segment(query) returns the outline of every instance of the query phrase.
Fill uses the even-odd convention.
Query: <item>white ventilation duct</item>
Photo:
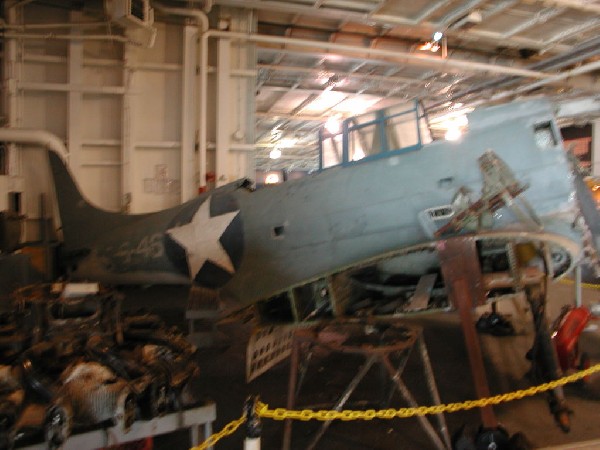
[[[37,144],[54,152],[61,157],[62,160],[67,163],[69,156],[67,149],[62,140],[55,135],[45,130],[18,128],[0,128],[0,141],[25,144]]]

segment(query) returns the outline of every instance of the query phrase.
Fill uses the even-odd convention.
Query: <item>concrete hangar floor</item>
[[[246,345],[253,327],[249,323],[232,322],[220,326],[219,330],[227,337],[227,344],[200,350],[198,356],[202,373],[198,387],[201,397],[216,401],[218,418],[214,424],[215,431],[241,416],[244,403],[248,395],[257,395],[272,408],[286,407],[290,361],[284,361],[250,383],[245,382]],[[511,434],[523,432],[534,448],[600,449],[600,374],[595,374],[584,384],[567,385],[565,389],[566,398],[572,411],[570,433],[563,433],[555,423],[543,394],[499,405],[493,408],[500,423]],[[457,402],[475,398],[466,352],[457,312],[424,316],[416,320],[424,329],[424,336],[442,403]],[[344,449],[431,449],[435,448],[416,418],[344,422],[334,422],[317,445],[317,449],[339,450]],[[527,375],[531,363],[524,357],[533,342],[532,324],[514,317],[517,335],[498,337],[484,334],[480,335],[491,393],[495,395],[529,387],[531,382]],[[310,404],[328,409],[343,391],[362,363],[364,358],[332,354],[326,357],[317,354],[313,357],[297,402],[299,406]],[[125,294],[124,309],[144,307],[162,316],[167,322],[185,329],[184,314],[186,298],[179,288],[152,287],[145,289],[123,289]],[[365,409],[372,406],[363,401],[381,398],[380,374],[374,366],[349,399],[346,409]],[[402,378],[420,405],[430,404],[421,364],[413,351],[402,376]],[[600,362],[600,322],[593,319],[580,338],[580,352],[587,352],[593,364]],[[550,321],[559,314],[561,307],[574,301],[573,284],[554,283],[549,295],[548,314]],[[445,415],[451,435],[465,424],[467,433],[475,433],[481,421],[477,409]],[[284,422],[262,419],[262,449],[281,449]],[[292,450],[305,449],[320,426],[320,422],[293,422]],[[154,449],[189,449],[189,437],[186,430],[154,438]],[[224,438],[215,445],[217,450],[237,450],[243,448],[244,430],[240,429],[234,434]],[[583,303],[588,306],[600,304],[600,289],[583,288]],[[408,406],[396,394],[390,406],[396,408]]]

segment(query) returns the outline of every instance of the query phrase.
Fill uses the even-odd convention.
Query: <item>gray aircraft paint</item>
[[[289,288],[357,264],[428,242],[429,238],[419,223],[418,214],[425,209],[449,204],[459,187],[467,185],[477,197],[483,184],[477,158],[490,149],[510,167],[519,181],[530,185],[522,196],[534,207],[544,226],[543,231],[527,229],[505,207],[496,214],[493,232],[522,238],[530,235],[562,243],[575,258],[580,256],[582,245],[581,232],[571,226],[579,211],[571,170],[548,101],[536,100],[493,107],[474,112],[469,117],[469,132],[456,142],[434,141],[417,151],[328,169],[304,178],[252,192],[236,183],[203,195],[185,204],[157,213],[127,216],[99,211],[75,198],[74,188],[61,187],[68,177],[56,155],[51,159],[63,225],[66,251],[81,255],[72,272],[73,277],[117,284],[136,283],[189,283],[191,278],[205,286],[222,288],[223,294],[245,304],[274,295]],[[204,216],[206,224],[212,218],[219,226],[206,226],[206,236],[202,236],[216,252],[211,255],[203,255],[202,266],[196,274],[187,263],[192,242],[185,245],[173,238],[173,229],[189,224],[205,202],[210,202],[210,216]],[[542,145],[536,141],[535,127],[549,122],[556,141]],[[220,204],[219,199],[230,206],[215,211],[212,204]],[[232,264],[226,264],[222,250],[226,253]]]

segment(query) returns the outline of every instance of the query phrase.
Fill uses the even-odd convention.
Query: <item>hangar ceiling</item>
[[[257,169],[314,169],[317,164],[317,130],[332,116],[341,118],[409,100],[421,99],[433,122],[448,113],[477,105],[509,100],[519,97],[543,94],[564,105],[566,112],[572,102],[577,102],[576,115],[567,112],[564,120],[584,122],[597,115],[600,108],[600,34],[600,2],[568,0],[295,0],[214,0],[213,6],[233,7],[253,9],[258,21],[257,34],[273,37],[257,44],[256,128]],[[444,33],[436,52],[430,48],[435,31]],[[274,161],[268,154],[276,145],[282,149],[282,156]],[[444,124],[438,122],[437,126],[443,131]]]
[[[313,170],[318,166],[317,133],[329,119],[340,119],[407,101],[421,100],[435,132],[443,136],[448,114],[456,115],[477,105],[506,101],[520,97],[543,94],[555,100],[565,123],[582,124],[600,116],[600,0],[206,0],[137,0],[130,4],[150,4],[160,17],[163,6],[209,12],[212,27],[224,31],[228,30],[227,18],[235,8],[249,11],[258,24],[250,39],[256,46],[255,144],[257,169]],[[100,19],[104,5],[113,0],[13,0],[11,4],[31,9],[38,5],[77,10],[82,8],[97,11]],[[269,153],[276,148],[282,151],[279,159],[270,159]],[[435,32],[442,33],[443,38],[434,41]],[[127,41],[124,36],[106,36]]]

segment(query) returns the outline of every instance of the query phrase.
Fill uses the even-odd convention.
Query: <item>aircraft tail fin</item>
[[[108,232],[116,227],[125,225],[138,216],[129,216],[124,214],[102,210],[94,206],[84,198],[65,164],[58,155],[50,150],[49,155],[50,166],[53,177],[62,227],[63,236],[66,253],[77,253],[89,251],[90,243],[99,236]]]

